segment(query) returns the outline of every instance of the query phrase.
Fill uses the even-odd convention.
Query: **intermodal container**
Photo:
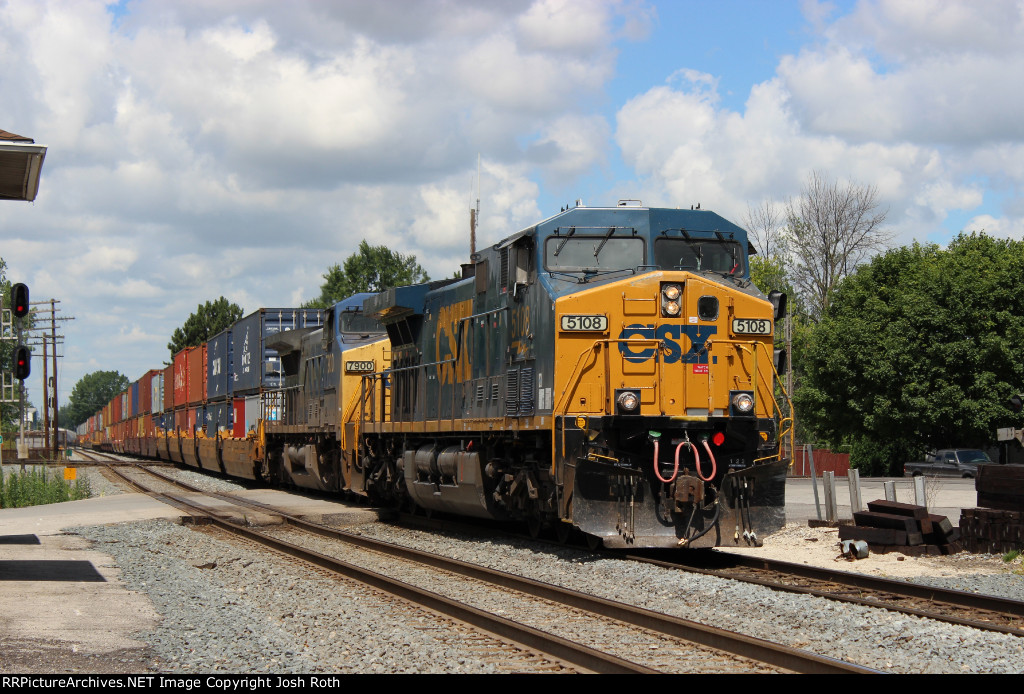
[[[207,358],[207,400],[212,402],[225,399],[232,394],[232,365],[233,349],[232,332],[230,328],[214,336],[208,341]]]
[[[114,397],[111,404],[111,424],[117,424],[123,420],[122,414],[125,395],[126,394],[122,393]]]
[[[155,402],[152,396],[152,381],[160,374],[159,370],[153,369],[145,373],[139,380],[139,414],[143,415],[153,413]]]
[[[232,401],[232,434],[234,438],[245,438],[246,434],[245,423],[245,398],[234,398]]]
[[[219,432],[224,435],[231,431],[232,425],[232,414],[233,410],[231,401],[225,400],[221,400],[208,403],[206,407],[206,436],[213,437]]]
[[[136,381],[131,384],[129,397],[130,417],[137,417],[140,412],[140,381]]]
[[[173,359],[174,381],[174,389],[173,401],[175,409],[186,406],[188,401],[187,397],[188,379],[188,371],[187,348],[175,354]]]
[[[291,308],[285,309],[263,308],[239,320],[232,328],[233,358],[232,370],[233,394],[253,394],[265,389],[275,389],[283,387],[283,375],[280,359],[275,351],[265,346],[266,338],[282,331],[322,325],[323,312],[317,309],[303,309]]]
[[[163,393],[163,411],[166,413],[172,412],[174,408],[174,389],[173,385],[174,381],[174,369],[173,365],[168,365],[163,371],[163,379],[162,383]]]
[[[194,405],[199,404],[205,401],[206,397],[207,357],[207,345],[204,343],[199,346],[187,349],[187,391],[186,395],[188,405]]]
[[[160,370],[155,370],[152,377],[150,390],[151,410],[153,414],[161,414],[164,410],[164,391],[163,387],[164,377],[164,371]]]

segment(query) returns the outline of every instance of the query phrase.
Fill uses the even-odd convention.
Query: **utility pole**
[[[58,397],[57,388],[58,384],[57,371],[57,347],[56,324],[56,300],[51,298],[50,302],[51,308],[51,338],[53,346],[52,367],[52,379],[53,401],[52,401],[54,429],[53,446],[53,458],[56,459],[59,448],[59,418]]]
[[[65,336],[56,332],[57,321],[74,320],[74,317],[57,316],[59,300],[52,299],[32,304],[36,319],[41,321],[41,325],[26,330],[30,335],[26,343],[35,346],[42,345],[43,371],[43,398],[44,446],[50,457],[56,459],[60,445],[59,428],[58,372],[56,360],[64,355],[59,353],[59,347],[63,342]],[[50,314],[49,325],[46,325],[45,314],[48,310]]]

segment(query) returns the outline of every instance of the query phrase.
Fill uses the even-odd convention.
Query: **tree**
[[[344,262],[343,266],[336,264],[330,267],[326,273],[322,275],[325,281],[321,286],[321,296],[304,305],[305,307],[328,308],[340,300],[361,292],[378,292],[393,287],[420,283],[429,281],[429,277],[422,267],[418,264],[414,255],[405,255],[393,252],[385,246],[371,246],[364,239],[360,244],[357,252],[349,256]]]
[[[852,182],[842,185],[819,172],[813,172],[809,177],[800,198],[786,204],[786,225],[781,238],[784,254],[788,256],[792,281],[813,320],[820,318],[828,308],[836,285],[873,254],[884,249],[891,237],[882,227],[888,211],[880,211],[876,187]]]
[[[1019,278],[1024,275],[1024,242],[992,238],[982,234],[959,235],[944,251],[933,245],[915,245],[892,250],[873,259],[840,283],[810,339],[804,364],[805,380],[796,395],[797,410],[805,423],[831,444],[850,443],[852,464],[873,474],[897,472],[902,461],[920,456],[926,449],[963,446],[980,447],[994,442],[997,427],[1021,426],[1022,415],[1012,413],[1007,403],[1011,394],[1024,391],[1024,362],[1019,355],[1019,346],[1024,343],[1024,293],[1019,292]]]
[[[222,295],[218,300],[197,306],[197,310],[186,320],[183,326],[175,330],[168,345],[172,356],[183,349],[200,345],[218,333],[230,327],[243,316],[243,310],[236,304],[230,303]]]
[[[59,416],[63,427],[73,429],[105,406],[117,395],[125,390],[130,384],[129,378],[116,371],[96,371],[83,376],[75,385],[69,397],[65,407],[61,408]]]

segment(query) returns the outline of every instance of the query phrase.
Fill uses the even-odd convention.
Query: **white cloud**
[[[1024,73],[1024,35],[1020,3],[939,3],[933,16],[933,4],[861,2],[851,14],[831,21],[835,7],[808,3],[808,18],[819,30],[821,40],[779,60],[776,78],[754,85],[742,112],[720,106],[716,78],[689,68],[677,69],[664,84],[628,100],[618,113],[615,137],[625,160],[647,181],[645,196],[674,206],[702,202],[735,219],[741,219],[747,203],[772,198],[779,200],[798,193],[811,170],[822,170],[839,179],[876,186],[898,243],[936,233],[951,211],[973,211],[986,202],[983,187],[994,185],[1019,191],[1024,184],[1024,122],[1015,116],[1024,110],[1024,95],[1006,79]],[[991,228],[1015,229],[1019,224],[1007,218]],[[1013,199],[1003,205],[1017,219],[1024,211],[1014,211]],[[954,30],[961,25],[972,38],[968,42]]]

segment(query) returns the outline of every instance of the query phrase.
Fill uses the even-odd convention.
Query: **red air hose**
[[[678,455],[678,446],[677,450],[674,469],[671,477],[667,479],[661,476],[658,466],[659,440],[654,440],[654,452],[653,467],[656,477],[662,482],[667,484],[673,482],[677,475],[679,466]]]
[[[697,473],[700,478],[705,481],[711,481],[716,476],[717,470],[717,466],[715,458],[708,443],[707,439],[703,439],[703,444],[710,458],[712,466],[710,477],[705,477],[701,472],[699,460],[697,462]],[[696,458],[696,446],[694,446],[695,456]]]

